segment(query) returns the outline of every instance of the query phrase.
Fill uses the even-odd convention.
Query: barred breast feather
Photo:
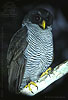
[[[38,26],[39,30],[37,30],[37,25],[36,27],[34,26],[35,27],[29,26],[28,25],[29,29],[28,32],[28,36],[26,40],[27,40],[28,44],[27,48],[25,49],[24,54],[27,60],[25,68],[24,78],[28,77],[29,76],[32,81],[37,80],[37,79],[41,72],[42,73],[43,72],[51,65],[53,56],[53,47],[52,34],[51,29],[53,28],[49,27],[47,28],[49,29],[43,30],[45,31],[41,30]]]

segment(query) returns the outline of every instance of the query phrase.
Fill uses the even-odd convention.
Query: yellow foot
[[[35,86],[35,88],[36,86],[38,90],[38,86],[36,85],[37,84],[31,81],[29,84],[24,87],[25,88],[29,87],[29,92],[30,90],[33,94],[33,92],[30,86],[31,84]]]
[[[41,76],[40,77],[40,78],[44,76],[44,75],[48,75],[49,73],[52,69],[50,66],[45,72],[43,72]]]

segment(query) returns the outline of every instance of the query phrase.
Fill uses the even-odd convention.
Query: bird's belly
[[[29,76],[30,79],[33,81],[36,80],[39,78],[39,76],[42,72],[45,71],[47,67],[49,67],[50,64],[51,64],[51,61],[49,61],[49,59],[51,60],[52,59],[52,56],[48,59],[47,57],[48,55],[46,51],[42,49],[41,51],[40,48],[38,45],[37,48],[35,47],[35,49],[33,48],[33,49],[28,46],[25,52],[25,54],[27,59],[27,62],[26,62],[26,67],[25,66],[24,78]],[[52,51],[51,54],[49,53],[49,55],[52,55]],[[33,49],[34,49],[34,50]]]
[[[39,63],[41,59],[40,58],[40,52],[38,48],[38,51],[35,47],[35,50],[31,48],[28,47],[30,46],[28,46],[25,52],[25,53],[27,60],[25,70],[24,77],[29,76],[31,79],[34,75],[35,79],[36,79],[40,69],[39,68]]]
[[[51,41],[49,40],[45,41],[47,40],[45,38],[44,41],[39,39],[34,38],[36,37],[33,38],[33,36],[29,35],[28,39],[27,37],[28,41],[28,45],[24,53],[24,54],[26,58],[26,63],[24,75],[24,78],[29,76],[31,79],[32,80],[36,80],[41,73],[47,69],[47,67],[49,67],[52,61],[53,53],[53,45]]]

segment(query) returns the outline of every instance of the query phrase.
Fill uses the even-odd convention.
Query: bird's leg
[[[31,90],[32,94],[33,92],[30,86],[31,84],[35,86],[35,88],[36,86],[38,90],[38,87],[35,82],[32,82],[32,80],[29,84],[24,87],[25,88],[27,88],[28,86],[30,92]]]
[[[44,76],[44,75],[48,75],[49,73],[52,69],[50,66],[45,72],[43,72],[41,76],[40,77],[40,78]]]

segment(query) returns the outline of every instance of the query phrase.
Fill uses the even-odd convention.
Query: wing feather
[[[24,27],[20,29],[14,34],[14,35],[11,40],[10,43],[7,54],[7,61],[8,73],[8,77],[9,89],[12,91],[16,91],[14,92],[18,91],[19,87],[21,83],[25,68],[26,60],[23,53],[27,46],[27,40],[26,42],[27,33],[27,29],[28,28]]]

